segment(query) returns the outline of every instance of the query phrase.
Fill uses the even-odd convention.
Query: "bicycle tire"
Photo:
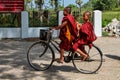
[[[85,51],[89,56],[89,58],[84,61],[79,60],[81,59],[81,57],[78,53],[78,55],[79,56],[75,57],[76,53],[73,53],[73,57],[72,61],[75,68],[80,72],[86,74],[90,74],[95,73],[101,68],[103,59],[102,55],[102,51],[96,46],[93,44],[93,46],[90,50],[88,46],[89,45],[85,45]]]
[[[49,45],[48,43],[47,45],[47,43],[43,41],[38,41],[40,42],[36,42],[31,45],[28,50],[27,55],[27,59],[30,66],[34,69],[39,71],[43,71],[49,68],[53,63],[55,57],[54,53],[52,49]]]

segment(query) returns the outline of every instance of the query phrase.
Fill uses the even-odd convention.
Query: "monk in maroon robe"
[[[53,29],[57,29],[56,30],[60,29],[60,32],[59,37],[61,41],[60,46],[59,44],[60,50],[60,57],[59,62],[62,63],[63,63],[64,59],[64,50],[68,50],[67,51],[71,48],[72,44],[72,42],[77,36],[77,32],[76,23],[73,16],[70,14],[70,9],[66,7],[64,10],[63,15],[64,13],[63,21],[62,19],[62,24],[56,27],[51,28]]]
[[[85,44],[89,45],[90,49],[92,46],[92,42],[96,40],[97,38],[94,32],[93,27],[93,26],[89,20],[89,19],[91,15],[92,14],[88,11],[86,11],[85,13],[84,11],[83,17],[84,23],[80,28],[79,35],[80,33],[79,39],[75,42],[73,46],[73,50],[81,54],[82,56],[82,60],[85,60],[88,56],[85,52],[84,48],[84,44]]]
[[[76,23],[73,16],[69,14],[63,18],[62,23],[65,23],[66,21],[66,25],[65,25],[61,28],[59,37],[61,41],[60,46],[60,48],[62,48],[68,51],[71,47],[72,45],[71,44],[73,40],[77,37],[77,34]],[[66,32],[67,34],[67,26],[69,29],[70,35],[67,37]],[[69,36],[70,38],[69,40],[68,38]]]

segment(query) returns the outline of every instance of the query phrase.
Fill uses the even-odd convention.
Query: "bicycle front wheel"
[[[82,73],[90,74],[94,73],[99,70],[102,64],[102,58],[103,60],[102,56],[102,52],[101,51],[97,46],[93,45],[93,46],[90,50],[88,46],[89,45],[85,45],[84,47],[85,51],[89,56],[89,58],[84,61],[80,61],[81,57],[78,53],[77,56],[76,55],[75,57],[76,53],[73,54],[73,61],[72,59],[74,67],[79,71]]]
[[[30,47],[28,50],[27,54],[27,58],[28,62],[32,68],[36,69],[34,70],[38,70],[42,71],[48,69],[52,64],[54,60],[54,53],[52,49],[46,42],[40,41],[41,42],[36,42],[32,45]]]

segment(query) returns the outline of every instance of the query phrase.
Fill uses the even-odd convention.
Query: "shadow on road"
[[[21,79],[26,80],[24,79],[28,80],[32,78],[39,77],[44,78],[46,80],[51,80],[55,79],[60,80],[66,80],[66,79],[62,74],[61,75],[59,71],[70,72],[70,71],[74,73],[75,72],[76,72],[75,68],[72,66],[67,66],[63,65],[59,66],[55,65],[51,66],[51,68],[47,70],[42,72],[33,70],[29,65],[27,61],[27,57],[26,54],[28,47],[32,44],[30,43],[17,41],[15,42],[10,42],[0,43],[0,79],[5,79],[16,80]]]
[[[44,76],[46,79],[47,80],[55,80],[53,79],[62,80],[66,80],[66,79],[62,74],[61,72],[71,72],[72,73],[77,72],[74,67],[70,66],[61,65],[61,66],[54,65],[52,66],[47,70],[42,72],[44,72],[43,78]]]
[[[61,66],[53,65],[50,67],[51,68],[46,71],[49,72],[56,72],[60,71],[67,72],[72,72],[77,73],[77,71],[72,65],[66,66],[68,65],[62,65],[61,63]]]
[[[115,59],[116,60],[120,60],[120,56],[107,54],[105,56],[109,58]]]

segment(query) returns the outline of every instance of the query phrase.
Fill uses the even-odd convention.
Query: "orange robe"
[[[63,49],[68,50],[71,48],[71,43],[74,38],[75,40],[75,36],[76,38],[77,36],[76,23],[73,16],[72,15],[68,15],[64,17],[62,21],[62,22],[66,21],[69,23],[60,29],[60,33],[59,37],[61,41],[60,45],[58,46]],[[68,31],[68,29],[69,29],[69,30]],[[69,37],[69,38],[68,39],[68,37]]]
[[[97,38],[94,32],[93,25],[89,22],[85,22],[81,27],[80,31],[80,35],[79,39],[75,42],[73,46],[73,50],[76,51],[78,47],[79,48],[83,48],[84,43],[85,44],[88,44],[91,49],[93,41],[95,41]]]

